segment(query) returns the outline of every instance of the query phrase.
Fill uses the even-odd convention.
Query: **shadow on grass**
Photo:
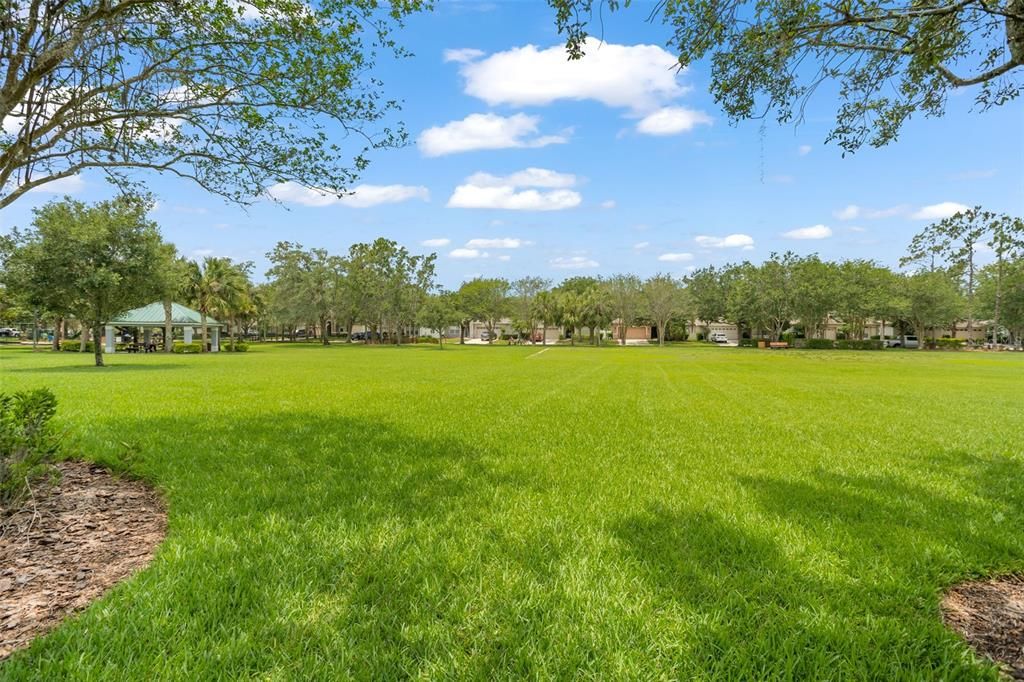
[[[176,369],[180,370],[183,365],[166,363],[152,364],[107,364],[102,367],[96,367],[90,360],[90,364],[76,365],[68,365],[41,367],[25,367],[11,368],[5,371],[24,373],[41,374],[84,373],[90,372],[106,374],[141,371],[159,371]]]

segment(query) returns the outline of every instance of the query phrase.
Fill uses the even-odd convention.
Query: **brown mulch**
[[[942,602],[945,623],[963,637],[976,652],[998,663],[1012,679],[1024,680],[1024,575],[963,583],[951,589]]]
[[[0,521],[0,660],[29,645],[33,638],[54,628],[66,617],[84,608],[115,584],[148,565],[166,532],[166,515],[164,503],[155,492],[141,482],[115,478],[105,469],[79,462],[65,462],[57,465],[62,476],[56,486],[38,489],[20,510]]]

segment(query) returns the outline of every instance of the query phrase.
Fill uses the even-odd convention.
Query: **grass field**
[[[125,466],[164,491],[170,506],[170,534],[152,566],[0,668],[2,679],[157,679],[634,678],[997,679],[939,620],[941,590],[966,577],[1024,569],[1024,355],[767,351],[694,347],[605,349],[488,347],[255,347],[247,354],[117,356],[98,371],[86,356],[0,348],[0,389],[52,386],[60,398],[60,420],[82,457]]]

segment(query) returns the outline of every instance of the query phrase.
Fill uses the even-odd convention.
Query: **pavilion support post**
[[[147,327],[143,331],[143,342],[147,350],[151,343],[151,338],[152,336],[151,329]]]
[[[211,348],[211,352],[219,352],[220,331],[220,327],[212,326]]]
[[[191,344],[193,339],[193,327],[189,326],[185,326],[183,329],[184,343],[187,344]]]
[[[113,326],[107,325],[105,328],[104,341],[105,339],[105,352],[109,354],[114,354],[116,349],[115,341],[114,328]]]

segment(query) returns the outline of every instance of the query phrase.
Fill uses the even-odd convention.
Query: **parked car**
[[[0,337],[20,337],[20,330],[13,328],[0,328]]]
[[[728,343],[729,340],[727,336],[724,332],[712,332],[709,337],[712,342],[718,344]]]
[[[485,330],[481,332],[480,339],[483,341],[488,342],[492,340],[492,338],[497,338],[497,335],[492,335],[491,331]]]
[[[886,340],[886,347],[895,348],[919,348],[919,338],[915,335],[907,335],[898,338]]]

